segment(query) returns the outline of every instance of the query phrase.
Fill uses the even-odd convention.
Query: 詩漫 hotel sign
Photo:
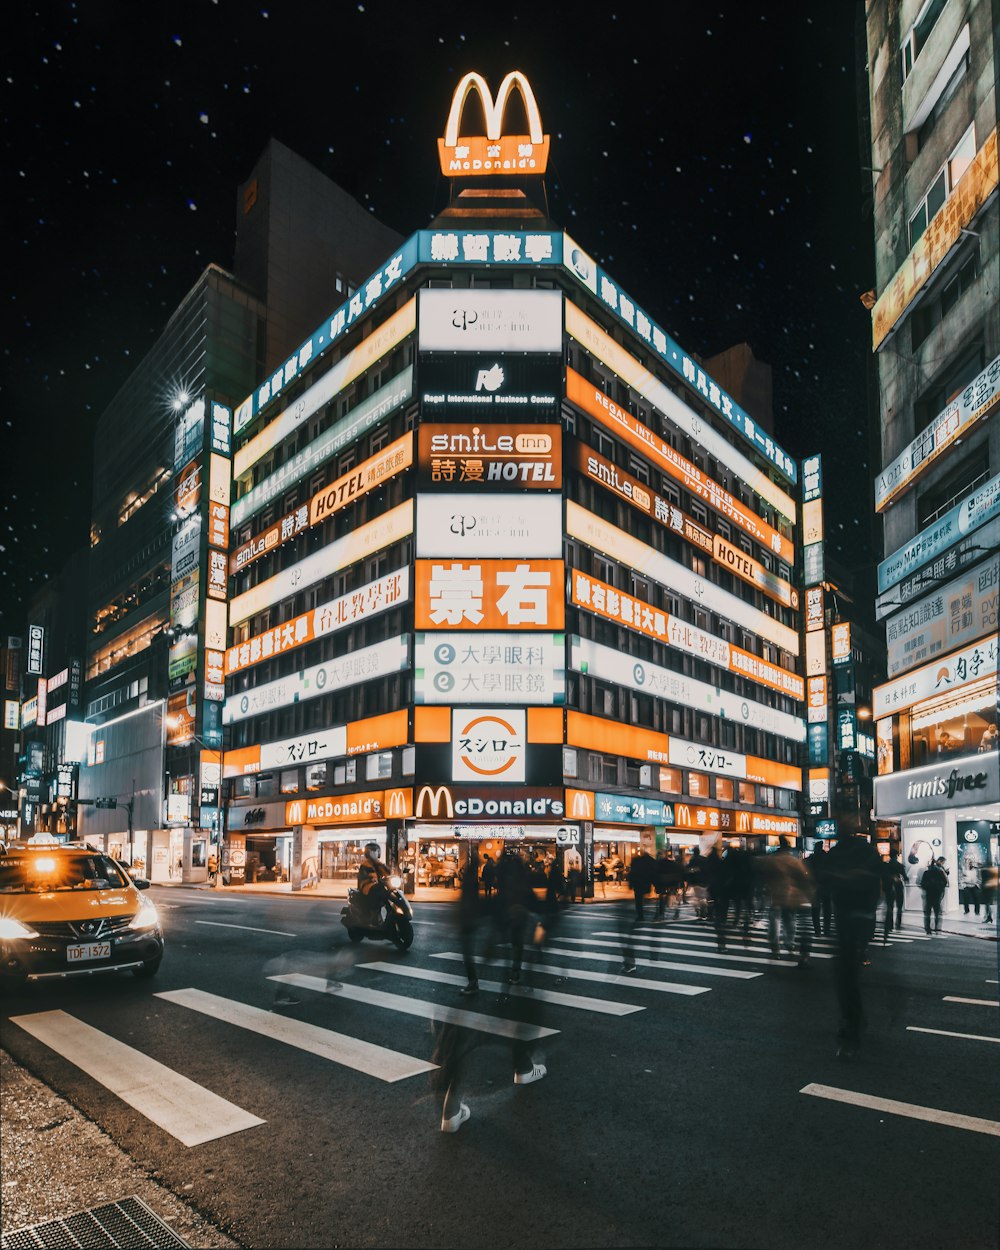
[[[505,76],[494,100],[486,80],[474,71],[463,76],[454,92],[443,137],[438,142],[441,173],[447,177],[540,174],[546,171],[550,139],[543,132],[539,110],[530,84],[522,72],[514,69]],[[510,96],[515,89],[521,95],[528,124],[528,134],[502,134],[505,110]],[[467,98],[473,93],[478,94],[485,120],[486,135],[458,135]]]
[[[967,227],[997,188],[998,180],[997,131],[995,126],[950,195],[932,219],[873,307],[873,350],[878,349],[919,292],[959,239],[963,228]]]
[[[498,424],[452,425],[434,423],[420,426],[418,442],[418,459],[422,486],[469,487],[494,487],[507,483],[528,489],[559,489],[562,484],[561,453],[561,428],[557,425],[502,425]]]

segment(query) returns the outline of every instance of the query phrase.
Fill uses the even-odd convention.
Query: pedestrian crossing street
[[[321,976],[292,968],[267,978],[275,997],[272,1006],[263,1007],[192,987],[159,991],[153,996],[174,1010],[208,1018],[232,1029],[306,1052],[317,1059],[389,1084],[432,1072],[437,1065],[420,1055],[432,1049],[429,1029],[415,1030],[408,1050],[384,1046],[355,1035],[296,1018],[293,1007],[302,1000],[314,1005],[328,997],[374,1012],[467,1029],[504,1040],[538,1042],[571,1028],[581,1013],[614,1018],[628,1028],[627,1017],[662,1008],[672,1000],[697,997],[798,966],[792,958],[772,958],[765,929],[755,927],[746,938],[730,933],[725,951],[718,951],[712,927],[693,918],[614,929],[615,918],[571,909],[543,947],[527,951],[522,984],[481,978],[479,996],[457,999],[466,977],[443,966],[462,962],[462,954],[449,947],[448,927],[428,928],[422,945],[442,947],[391,960],[361,958],[348,970]],[[71,1063],[142,1116],[188,1148],[258,1127],[265,1121],[140,1050],[60,1009],[10,1016],[11,1022]],[[833,940],[816,937],[811,958],[821,961],[833,958]],[[890,946],[923,939],[910,933],[892,938]],[[534,1021],[518,1019],[527,1005]],[[292,989],[306,996],[304,1000],[291,998]],[[239,1060],[233,1044],[226,1050]]]

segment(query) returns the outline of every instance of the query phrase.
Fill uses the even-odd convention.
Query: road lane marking
[[[666,926],[659,928],[637,928],[635,932],[648,935],[649,941],[655,937],[661,940],[668,940],[680,945],[716,948],[717,944],[715,938],[695,938],[688,935],[695,932],[705,934],[714,933],[712,929],[687,930],[677,926]],[[752,950],[770,950],[769,943],[765,938],[752,937],[746,948]],[[725,938],[728,945],[742,945],[742,937],[736,930],[725,930]],[[814,940],[811,944],[812,953],[816,958],[827,959],[834,958],[834,953],[826,953]],[[828,948],[836,945],[825,941],[822,945]],[[680,937],[670,937],[673,932],[681,933]]]
[[[531,974],[535,972],[615,986],[624,986],[688,996],[693,996],[709,992],[711,988],[655,980],[629,975],[609,974],[574,968],[566,968],[532,960],[526,967]],[[464,956],[457,952],[435,952],[432,957],[454,961],[464,961]],[[576,951],[558,952],[569,957],[588,958]]]
[[[563,957],[586,958],[601,960],[623,962],[624,957],[623,951],[626,943],[605,941],[592,942],[588,939],[579,939],[554,937],[549,949]],[[685,964],[659,960],[636,958],[637,965],[674,971],[682,971],[694,974],[727,977],[735,979],[750,979],[762,976],[761,972],[739,969],[734,969]],[[602,951],[576,952],[556,948],[562,944],[605,947],[617,947],[618,954],[609,954]],[[631,942],[632,949],[653,950],[659,949]]]
[[[98,1082],[119,1099],[186,1146],[191,1147],[260,1125],[266,1122],[152,1058],[60,1010],[53,1010],[24,1016],[10,1017],[13,1022]]]
[[[990,1042],[996,1044],[1000,1044],[1000,1037],[976,1035],[937,1029],[915,1026],[907,1026],[907,1031],[913,1031],[922,1033],[933,1034],[962,1039],[967,1040],[976,1040]]]
[[[724,953],[716,950],[696,950],[674,945],[671,939],[667,938],[648,937],[644,942],[631,942],[634,948],[687,958],[717,960],[775,967],[792,967],[794,962],[790,960],[776,961],[768,955],[731,954],[729,946]],[[600,931],[592,935],[594,939],[605,937],[618,939],[619,944],[625,940],[620,935],[610,931]],[[552,940],[557,942],[558,938],[554,936]]]
[[[200,920],[193,922],[200,925],[205,925],[215,927],[223,927],[261,933],[284,936],[298,936],[295,932],[277,931],[249,926],[233,924],[224,922],[218,922],[202,921]]]
[[[873,1096],[819,1084],[813,1083],[802,1088],[801,1093],[859,1106],[891,1114],[1000,1137],[1000,1122]]]
[[[272,976],[271,980],[430,1020],[436,1023],[445,1023],[522,1041],[536,1040],[557,1034],[559,1030],[488,1015],[348,984],[331,984],[324,978],[303,974],[292,973]]]
[[[944,996],[943,1001],[963,1004],[984,1006],[989,1007],[1000,1007],[1000,1000],[986,1000],[982,999],[953,996]]]
[[[283,1043],[330,1061],[388,1082],[393,1082],[435,1069],[436,1065],[384,1047],[239,1002],[192,988],[161,992],[155,996],[223,1022]]]
[[[642,1006],[614,1001],[597,999],[555,991],[544,990],[521,985],[514,985],[479,979],[479,986],[481,990],[506,994],[512,997],[527,997],[563,1006],[617,1016],[622,1016],[645,1010]],[[468,983],[465,976],[440,972],[436,970],[377,961],[356,965],[368,971],[378,971],[459,987]]]

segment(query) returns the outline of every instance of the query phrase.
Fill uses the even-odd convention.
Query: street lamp
[[[222,850],[226,825],[226,811],[223,798],[225,745],[223,736],[218,747],[214,747],[206,743],[202,737],[191,731],[190,736],[180,743],[171,744],[177,746],[183,746],[192,740],[207,752],[219,755],[219,771],[216,808],[216,855],[217,859],[214,888],[221,889],[223,884],[222,877]],[[179,716],[167,716],[167,725],[173,729],[183,722]],[[197,779],[200,792],[201,779],[200,760]]]

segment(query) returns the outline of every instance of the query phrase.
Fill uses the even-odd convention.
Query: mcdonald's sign
[[[286,810],[286,822],[290,825],[298,825],[302,823],[304,812],[304,804],[300,801],[296,800],[289,803]]]
[[[461,79],[454,92],[443,138],[438,140],[441,172],[446,177],[541,174],[546,171],[550,138],[542,133],[542,123],[532,88],[522,71],[514,70],[505,75],[494,101],[486,80],[477,72],[469,72]],[[500,134],[509,97],[515,88],[522,96],[529,134]],[[486,123],[486,134],[478,136],[458,135],[467,98],[474,93],[478,93]]]
[[[751,816],[749,812],[743,811],[737,811],[737,832],[742,833],[749,832],[751,828]]]
[[[451,792],[447,786],[433,787],[425,784],[418,792],[416,800],[415,811],[416,818],[427,817],[436,818],[440,816],[449,819],[454,819],[454,802]]]
[[[412,789],[405,788],[386,790],[386,814],[389,819],[406,819],[412,815]]]
[[[594,796],[593,792],[571,789],[566,790],[566,801],[567,815],[573,818],[581,818],[585,820],[594,820]]]

